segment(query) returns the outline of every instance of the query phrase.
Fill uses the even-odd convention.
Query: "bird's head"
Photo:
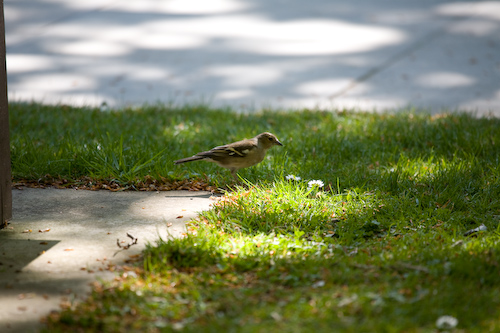
[[[257,137],[259,144],[260,145],[265,148],[268,149],[275,145],[283,146],[283,145],[277,138],[274,134],[267,132],[266,132],[259,134]]]

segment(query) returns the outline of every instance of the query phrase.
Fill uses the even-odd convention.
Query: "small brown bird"
[[[201,152],[191,157],[181,159],[174,162],[174,164],[178,164],[200,160],[203,160],[216,163],[220,166],[229,169],[234,178],[238,180],[236,173],[239,169],[246,168],[260,163],[264,158],[268,150],[275,145],[283,146],[276,136],[268,132],[264,132],[251,139],[247,139],[221,146],[216,147],[208,151]]]

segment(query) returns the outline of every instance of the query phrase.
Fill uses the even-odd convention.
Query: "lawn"
[[[181,239],[166,238],[149,245],[141,258],[122,268],[114,281],[96,283],[90,299],[47,317],[48,331],[103,331],[284,332],[424,332],[450,330],[466,332],[500,331],[500,268],[500,120],[457,113],[429,114],[408,109],[397,113],[299,110],[285,111],[271,110],[248,114],[197,106],[178,108],[152,106],[114,111],[21,103],[10,105],[13,178],[16,185],[122,190],[208,189],[225,193],[213,207],[188,224],[188,233]],[[172,161],[218,145],[253,136],[266,130],[276,134],[285,147],[273,147],[264,163],[238,172],[243,182],[235,184],[229,172],[209,163],[199,162],[175,166]],[[480,231],[465,235],[467,231],[483,226]]]

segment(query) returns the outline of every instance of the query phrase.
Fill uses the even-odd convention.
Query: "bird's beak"
[[[284,145],[278,140],[276,140],[276,144],[282,146]]]

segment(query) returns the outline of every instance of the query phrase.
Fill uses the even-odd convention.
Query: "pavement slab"
[[[122,265],[143,250],[148,242],[152,244],[159,238],[178,237],[185,231],[185,221],[195,218],[198,212],[208,209],[213,201],[209,192],[172,191],[166,192],[120,192],[25,188],[21,190],[13,189],[13,218],[7,228],[0,230],[0,332],[37,332],[42,326],[40,318],[59,308],[62,303],[69,304],[74,301],[84,299],[90,290],[90,283],[99,279],[112,279],[116,274],[107,269],[110,265]],[[117,246],[117,239],[122,246],[131,243],[128,233],[137,238],[138,242],[125,251]]]
[[[112,107],[135,106],[160,102],[175,105],[204,103],[216,107],[229,106],[235,110],[251,111],[263,108],[342,108],[370,110],[392,110],[410,106],[436,112],[462,110],[483,114],[500,114],[500,2],[432,0],[408,1],[384,0],[313,0],[305,2],[300,0],[211,0],[109,0],[77,2],[70,0],[5,0],[9,100],[96,106],[104,104]]]

